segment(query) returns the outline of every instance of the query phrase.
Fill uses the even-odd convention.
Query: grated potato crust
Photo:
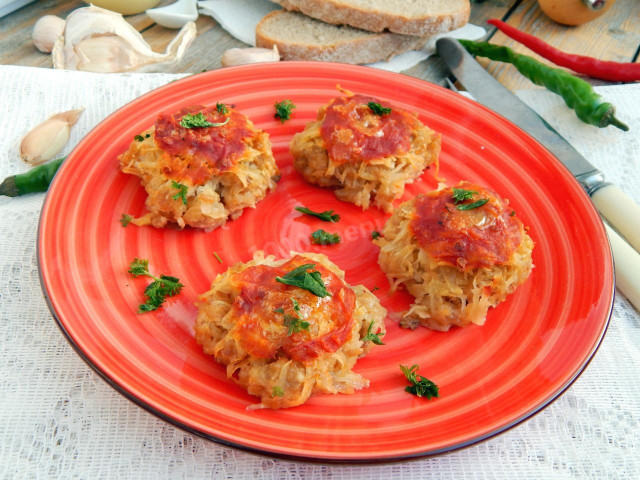
[[[380,247],[378,262],[381,268],[386,274],[393,290],[402,284],[415,300],[400,322],[402,327],[414,329],[421,325],[434,330],[447,331],[452,326],[463,327],[471,323],[482,325],[485,321],[488,310],[501,302],[527,279],[533,267],[532,260],[533,241],[527,233],[523,232],[522,242],[506,263],[466,270],[433,258],[420,246],[409,225],[415,214],[415,198],[400,206],[386,223],[381,236],[373,242]]]
[[[293,137],[289,149],[294,159],[294,166],[306,181],[316,185],[335,189],[335,195],[341,200],[356,204],[366,210],[372,204],[390,214],[393,210],[392,202],[404,193],[405,185],[411,183],[420,176],[429,165],[434,164],[437,177],[441,139],[440,135],[418,122],[421,126],[411,131],[411,148],[405,153],[364,161],[352,161],[344,163],[336,163],[329,157],[320,130],[324,119],[327,106],[322,106],[319,110],[315,121],[309,123],[304,130]]]
[[[268,134],[255,128],[251,121],[246,119],[253,136],[243,139],[246,149],[231,168],[219,175],[212,175],[203,185],[194,185],[186,179],[178,182],[187,186],[186,206],[180,198],[173,198],[178,192],[172,183],[173,179],[165,171],[169,154],[159,147],[154,139],[155,125],[140,134],[145,139],[140,142],[134,140],[127,151],[119,156],[120,167],[123,172],[139,176],[147,194],[146,205],[148,213],[132,221],[136,226],[151,225],[158,228],[164,227],[168,224],[175,224],[181,228],[188,226],[210,230],[214,229],[225,224],[228,219],[234,220],[238,218],[246,207],[254,208],[257,202],[264,198],[269,191],[275,189],[280,174],[273,156]]]

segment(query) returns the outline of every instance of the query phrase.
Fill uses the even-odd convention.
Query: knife
[[[440,56],[459,81],[477,101],[505,117],[537,140],[559,159],[575,177],[589,196],[602,216],[616,229],[620,232],[637,251],[624,242],[616,232],[607,227],[613,252],[618,286],[632,303],[640,310],[640,254],[640,207],[629,197],[617,187],[605,181],[604,175],[578,152],[541,117],[494,78],[471,56],[457,40],[450,38],[441,38],[436,43],[436,48]]]

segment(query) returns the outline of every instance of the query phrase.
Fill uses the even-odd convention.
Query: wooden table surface
[[[566,27],[549,20],[539,8],[536,0],[476,0],[472,5],[470,22],[487,28],[491,42],[512,46],[515,50],[537,56],[485,23],[488,18],[501,18],[516,27],[544,39],[553,45],[565,51],[616,61],[637,62],[640,51],[640,0],[618,0],[608,12],[597,19],[578,27]],[[32,45],[31,32],[34,24],[42,15],[53,14],[65,18],[71,11],[86,4],[73,0],[45,0],[28,5],[0,19],[0,64],[8,64],[51,68],[51,56],[40,52]],[[228,34],[210,17],[201,15],[197,21],[198,35],[180,63],[168,68],[168,72],[198,72],[220,68],[220,56],[227,48],[246,46]],[[125,17],[143,36],[156,51],[162,51],[177,32],[160,26],[144,14]],[[481,60],[489,71],[507,87],[513,89],[531,88],[533,84],[523,77],[510,65]],[[448,73],[442,61],[435,56],[403,73],[441,84]],[[173,0],[164,0],[161,4],[172,3]]]

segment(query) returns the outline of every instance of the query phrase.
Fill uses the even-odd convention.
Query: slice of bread
[[[396,55],[407,51],[422,48],[428,40],[418,37],[386,33],[374,33],[345,26],[338,26],[322,22],[298,13],[281,10],[276,10],[266,15],[256,26],[256,43],[257,47],[272,48],[276,44],[283,60],[310,60],[357,64],[370,63],[388,59]]]
[[[389,31],[402,34],[424,37],[453,30],[462,27],[468,22],[470,11],[470,0],[270,0],[288,10],[301,12],[307,15],[325,22],[338,25],[348,25],[365,30],[375,32]]]

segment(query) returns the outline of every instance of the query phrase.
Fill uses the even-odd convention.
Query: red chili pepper
[[[536,53],[558,65],[589,76],[595,78],[610,81],[622,81],[627,82],[640,80],[640,63],[622,63],[610,61],[603,61],[590,57],[566,53],[555,48],[534,36],[523,32],[498,19],[491,19],[486,22],[496,27],[506,35],[527,47]]]

